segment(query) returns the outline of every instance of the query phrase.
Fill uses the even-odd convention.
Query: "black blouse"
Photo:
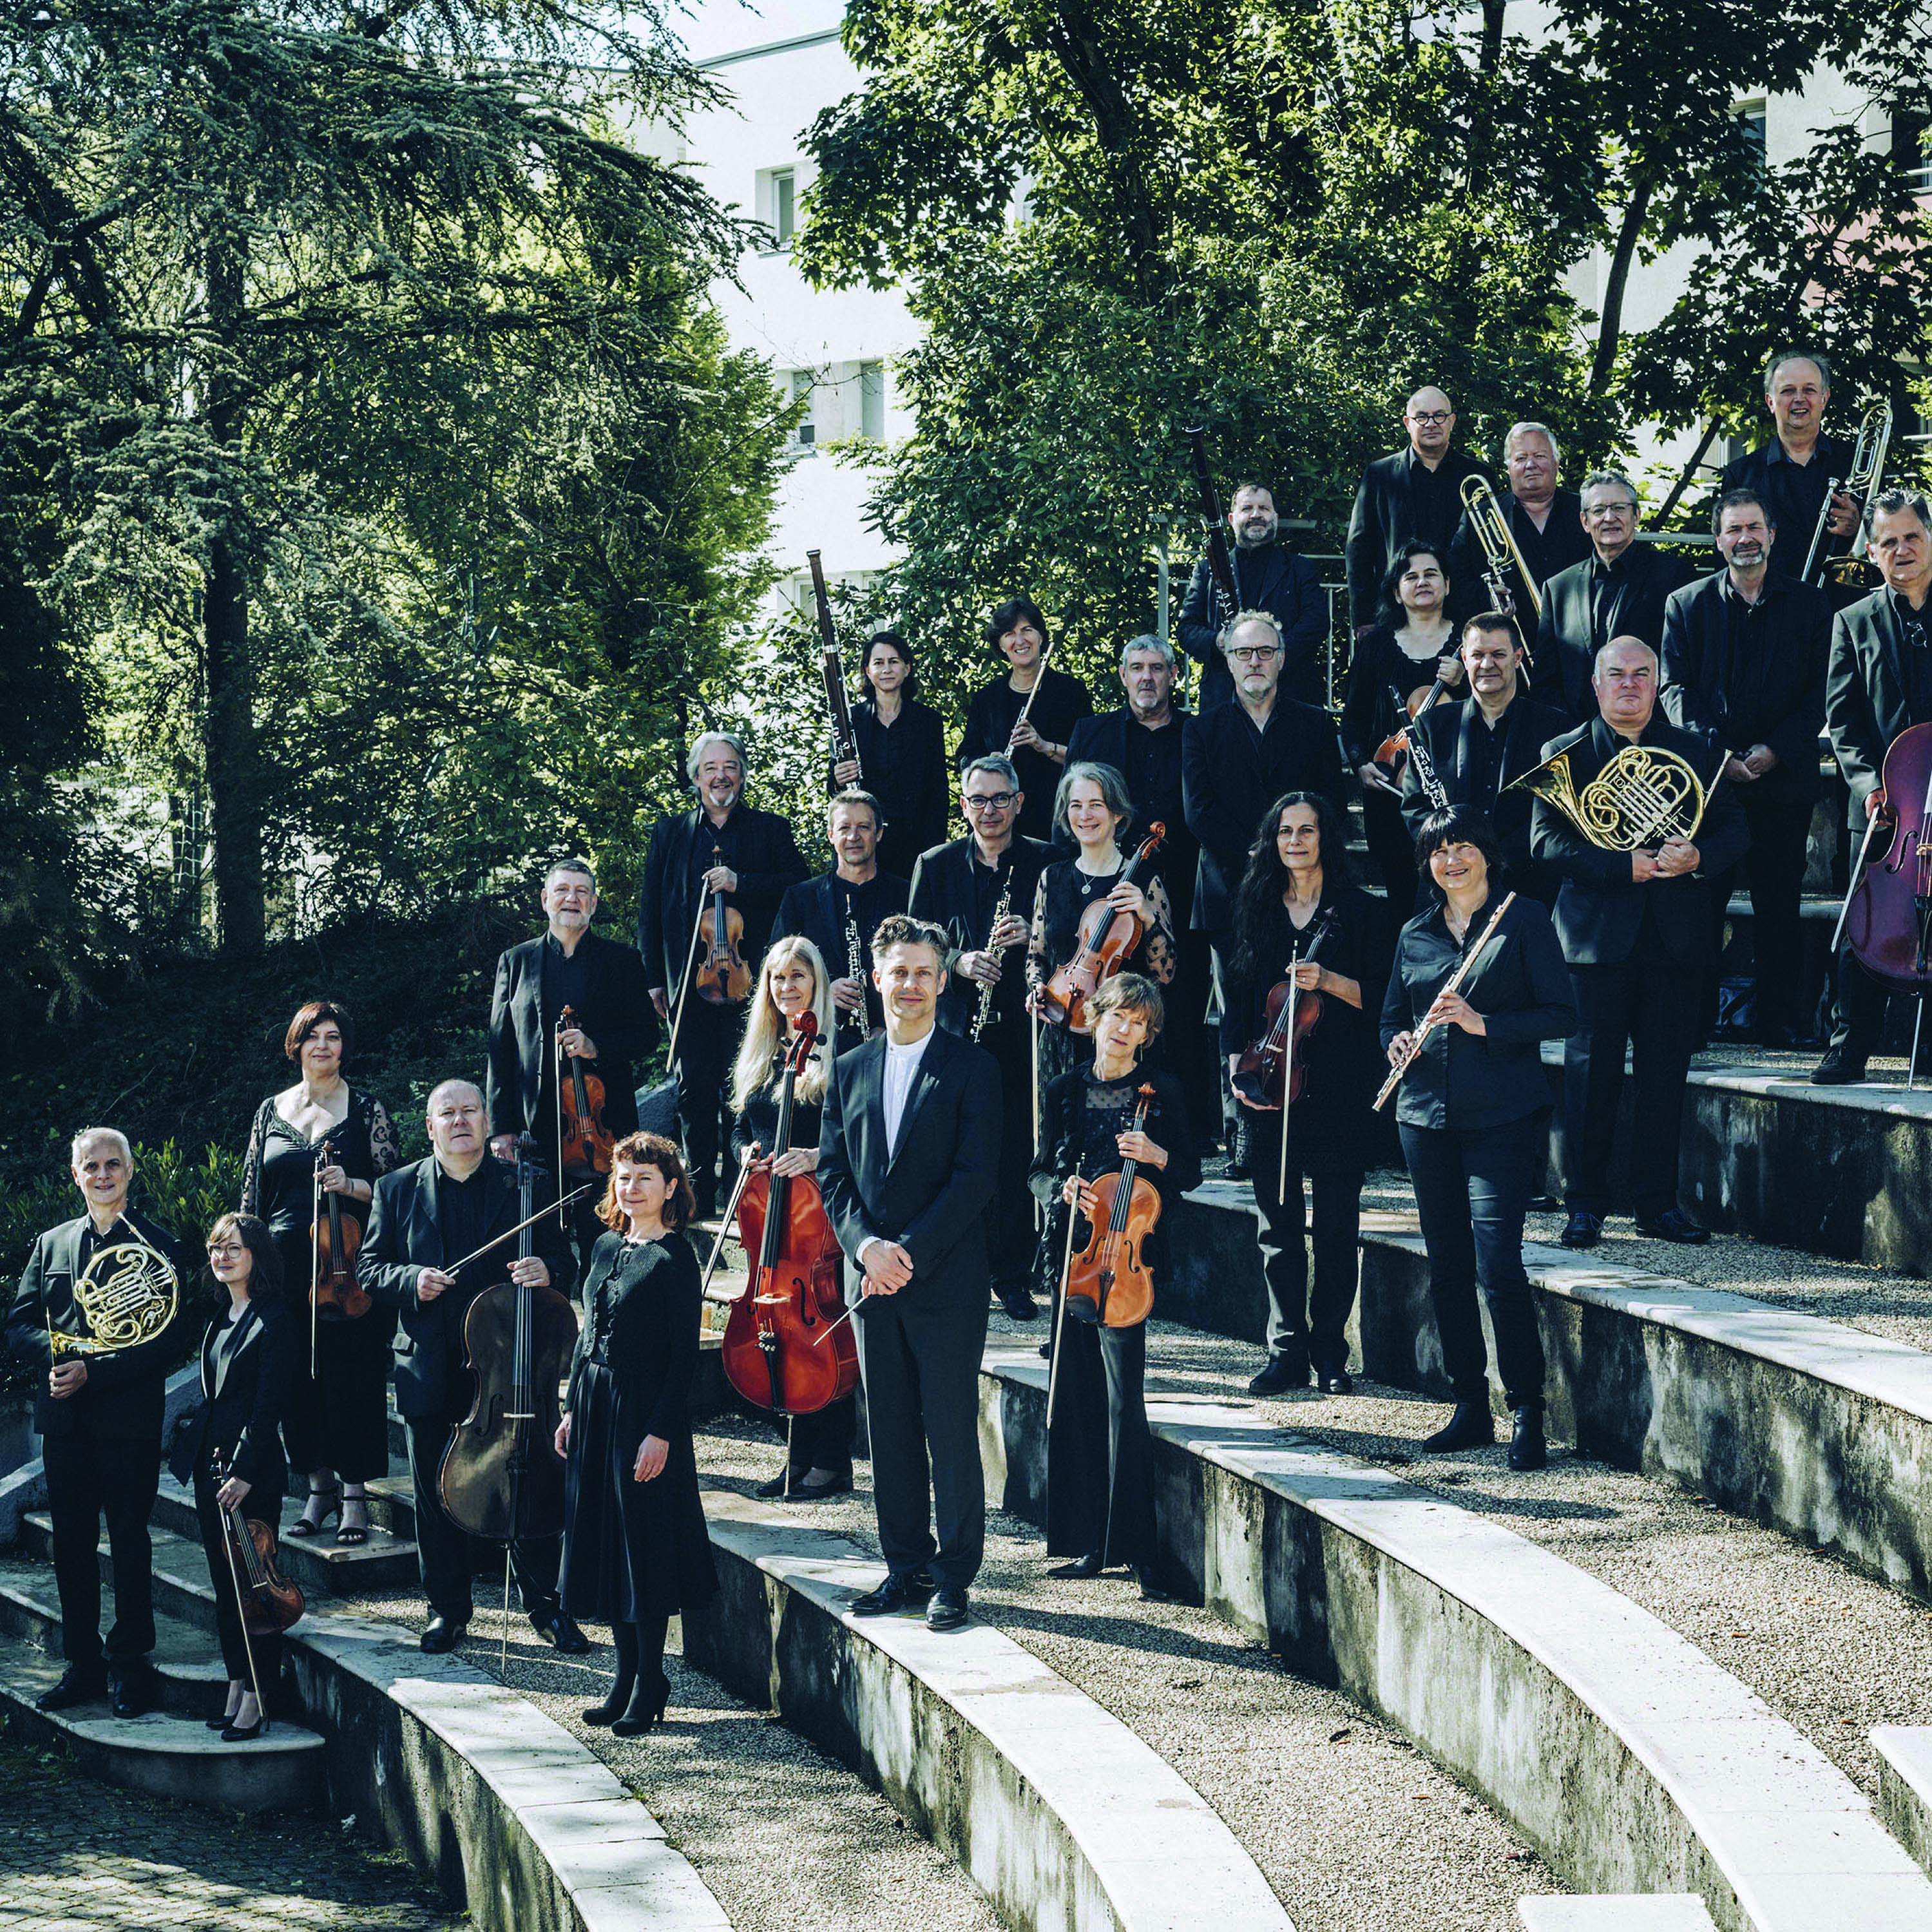
[[[1357,644],[1351,662],[1340,722],[1340,733],[1349,764],[1354,768],[1371,761],[1381,744],[1406,718],[1406,701],[1434,682],[1438,658],[1455,650],[1454,633],[1445,641],[1442,651],[1422,660],[1411,658],[1387,626],[1378,624]],[[1390,688],[1402,693],[1406,708],[1399,711]],[[1465,680],[1449,688],[1460,695],[1466,688]]]
[[[1106,896],[1119,881],[1128,862],[1124,856],[1119,868],[1108,874],[1089,874],[1072,859],[1055,861],[1042,872],[1036,890],[1026,961],[1027,983],[1042,986],[1078,950],[1080,920],[1090,904]],[[1139,877],[1150,922],[1124,966],[1164,986],[1173,980],[1178,962],[1172,910],[1166,886],[1150,863]]]
[[[956,761],[961,768],[981,755],[1004,755],[1028,694],[1015,690],[1004,674],[977,692],[970,705]],[[1062,746],[1070,741],[1074,725],[1094,710],[1090,695],[1079,680],[1049,666],[1042,670],[1036,697],[1028,716],[1030,724],[1045,740]],[[1054,799],[1064,768],[1030,746],[1012,754],[1025,799],[1018,824],[1020,833],[1044,840],[1051,837]]]
[[[736,1120],[731,1138],[734,1152],[742,1159],[754,1142],[769,1156],[775,1144],[777,1135],[780,1089],[776,1082],[754,1091]],[[823,1100],[808,1100],[795,1093],[792,1108],[790,1137],[791,1149],[814,1149],[819,1145]]]
[[[916,854],[945,840],[950,784],[944,752],[943,722],[938,713],[916,699],[904,698],[899,713],[890,727],[879,721],[875,699],[867,696],[851,706],[853,730],[861,767],[860,787],[878,798],[886,821],[881,838],[890,838],[896,853]]]
[[[575,1408],[583,1376],[593,1364],[632,1387],[637,1400],[649,1406],[643,1432],[670,1442],[688,1430],[688,1396],[700,1350],[700,1271],[694,1254],[682,1233],[670,1232],[659,1240],[638,1243],[613,1230],[600,1238],[592,1252],[584,1291],[584,1318],[572,1360],[566,1408]]]
[[[240,1212],[259,1216],[277,1235],[308,1230],[314,1219],[314,1172],[321,1142],[307,1139],[280,1115],[272,1096],[261,1103],[254,1121],[243,1173]],[[352,1179],[370,1184],[397,1166],[401,1156],[395,1130],[383,1106],[373,1096],[351,1088],[347,1116],[322,1137],[332,1143],[337,1161]],[[369,1204],[344,1197],[344,1209],[362,1222],[369,1213]]]

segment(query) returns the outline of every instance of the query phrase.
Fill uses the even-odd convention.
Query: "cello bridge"
[[[506,1412],[502,1418],[505,1421],[535,1420],[536,1418],[533,1412]]]

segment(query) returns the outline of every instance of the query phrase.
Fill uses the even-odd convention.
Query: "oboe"
[[[862,943],[860,931],[848,898],[844,933],[848,950],[848,976],[859,983],[862,1003],[854,1012],[844,1016],[848,1024],[857,1027],[862,1040],[870,1031],[865,989]]]
[[[982,1033],[992,1018],[996,986],[994,981],[985,981],[980,984],[977,1007],[970,1030],[970,1039],[976,1044]],[[986,950],[993,950],[997,934],[1010,909],[1015,868],[1010,867],[994,911]]]
[[[1436,999],[1456,993],[1492,937],[1516,896],[1513,890],[1506,896]],[[1412,1033],[1407,1049],[1392,1065],[1391,1070],[1373,1103],[1375,1111],[1382,1108],[1437,1024],[1424,1020]]]

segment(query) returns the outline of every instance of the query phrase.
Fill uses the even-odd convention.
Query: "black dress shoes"
[[[805,1502],[822,1501],[838,1495],[850,1493],[853,1488],[852,1472],[849,1463],[842,1468],[813,1469],[793,1484],[792,1495],[794,1499]]]
[[[152,1670],[144,1665],[124,1673],[113,1682],[110,1708],[115,1718],[125,1720],[138,1718],[158,1704],[158,1688]]]
[[[1527,1405],[1514,1412],[1514,1433],[1507,1454],[1508,1466],[1514,1471],[1543,1470],[1547,1466],[1547,1450],[1544,1433],[1543,1412],[1540,1405]]]
[[[969,1614],[968,1594],[964,1588],[942,1588],[934,1591],[927,1609],[927,1627],[935,1632],[958,1629],[967,1622]]]
[[[1486,1405],[1458,1401],[1445,1426],[1424,1440],[1420,1446],[1426,1454],[1438,1454],[1492,1445],[1495,1439],[1493,1420]]]
[[[1570,1214],[1559,1238],[1562,1245],[1573,1250],[1588,1250],[1597,1245],[1600,1239],[1603,1222],[1601,1216],[1581,1209]]]
[[[1827,1051],[1810,1076],[1810,1084],[1822,1085],[1860,1084],[1866,1078],[1866,1062],[1852,1055],[1842,1046],[1832,1046]]]
[[[1139,1596],[1142,1600],[1154,1603],[1168,1602],[1172,1600],[1172,1594],[1163,1588],[1153,1570],[1144,1565],[1135,1564],[1129,1566],[1130,1572],[1138,1588]]]
[[[431,1616],[420,1638],[420,1648],[424,1653],[432,1654],[446,1654],[454,1650],[466,1634],[466,1622],[453,1622],[440,1616]]]
[[[1091,1580],[1102,1574],[1102,1557],[1099,1552],[1093,1552],[1070,1562],[1050,1568],[1046,1574],[1049,1577],[1059,1580]]]
[[[1708,1244],[1711,1238],[1709,1231],[1694,1221],[1674,1204],[1653,1219],[1640,1219],[1636,1223],[1636,1232],[1642,1238],[1666,1240],[1682,1244],[1699,1245]]]
[[[110,1690],[106,1672],[70,1664],[55,1684],[35,1699],[35,1708],[44,1712],[56,1712],[87,1703],[106,1700]]]
[[[1002,1285],[994,1290],[1003,1310],[1010,1319],[1024,1323],[1036,1319],[1038,1311],[1036,1300],[1024,1282]]]
[[[755,1498],[767,1500],[783,1498],[793,1491],[806,1472],[802,1470],[794,1472],[782,1469],[777,1474],[755,1486],[752,1492]]]
[[[1329,1395],[1345,1395],[1352,1393],[1352,1380],[1344,1368],[1318,1370],[1316,1378],[1316,1384],[1320,1392]]]
[[[568,1616],[559,1610],[544,1615],[532,1616],[531,1622],[538,1634],[549,1640],[560,1654],[574,1656],[588,1654],[592,1646],[582,1631]]]
[[[853,1614],[860,1616],[888,1615],[922,1607],[933,1593],[932,1581],[922,1572],[904,1577],[889,1574],[879,1586],[856,1598],[850,1607]]]
[[[1247,1384],[1250,1395],[1266,1397],[1281,1394],[1289,1390],[1307,1386],[1310,1372],[1305,1361],[1298,1362],[1282,1356],[1274,1355],[1263,1369]]]

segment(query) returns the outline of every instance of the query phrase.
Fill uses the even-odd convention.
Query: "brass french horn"
[[[53,1354],[95,1355],[118,1352],[154,1340],[165,1330],[178,1310],[179,1284],[176,1270],[164,1255],[143,1240],[124,1239],[98,1248],[72,1288],[73,1301],[83,1325],[80,1334],[50,1330],[49,1342]]]
[[[1579,792],[1569,772],[1569,753],[1562,752],[1512,782],[1507,789],[1525,788],[1557,807],[1591,844],[1603,850],[1626,852],[1694,837],[1708,801],[1710,793],[1686,758],[1660,747],[1627,744]]]

